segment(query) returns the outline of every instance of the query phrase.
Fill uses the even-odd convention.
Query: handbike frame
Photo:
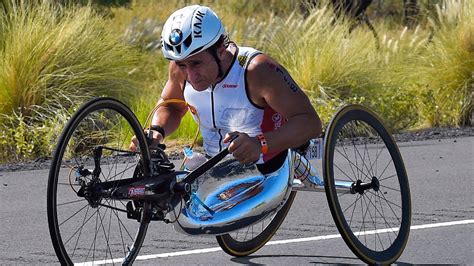
[[[324,154],[315,157],[312,149],[289,150],[281,167],[270,174],[263,175],[255,165],[241,165],[235,159],[223,160],[228,153],[227,148],[193,171],[175,171],[162,149],[148,149],[146,139],[138,122],[126,107],[109,99],[102,101],[97,100],[82,107],[68,124],[60,139],[60,144],[55,152],[48,185],[48,221],[55,251],[62,262],[71,262],[84,225],[94,217],[96,218],[95,234],[91,246],[95,252],[96,238],[101,228],[107,247],[105,257],[112,256],[109,244],[109,236],[102,223],[104,217],[108,216],[108,229],[117,217],[116,227],[121,231],[118,238],[124,253],[129,249],[124,265],[134,260],[142,244],[150,221],[155,220],[173,223],[176,229],[185,228],[184,232],[192,235],[207,234],[216,235],[218,243],[224,251],[233,256],[243,256],[253,253],[265,244],[276,231],[287,214],[295,195],[294,191],[325,191],[333,218],[341,235],[349,247],[359,258],[368,263],[391,263],[401,255],[408,237],[411,214],[410,198],[408,182],[402,159],[395,142],[378,118],[368,109],[354,105],[345,107],[336,113],[329,126],[325,136]],[[93,170],[86,169],[84,163],[70,165],[63,157],[72,134],[86,115],[101,108],[114,110],[126,118],[140,140],[141,152],[133,152],[105,146],[91,146],[93,153]],[[373,163],[368,152],[373,141],[352,141],[356,163],[352,164],[344,149],[344,141],[339,143],[339,137],[355,137],[368,130],[375,131],[376,142],[383,140],[385,147],[377,148]],[[120,180],[110,182],[107,169],[108,162],[101,166],[101,159],[109,161],[104,150],[113,150],[111,158],[117,164],[115,157],[132,156],[134,165],[118,173]],[[127,231],[127,242],[132,241],[132,246],[126,246],[122,234],[123,224],[116,212],[126,213],[131,228],[136,227],[133,219],[140,223],[135,237]],[[253,227],[257,222],[262,231],[248,240],[241,241],[233,232],[249,226]],[[60,185],[68,191],[68,185],[80,199],[70,199],[69,194],[58,201]],[[320,177],[315,166],[307,158],[322,159],[324,182]],[[68,221],[82,210],[86,210],[79,228]],[[65,204],[74,204],[86,200],[87,204],[67,218],[68,212],[73,210]],[[345,158],[354,176],[350,177],[337,165]],[[381,172],[377,172],[378,158],[382,151],[389,155],[386,160],[381,160]],[[69,173],[62,173],[63,181],[59,182],[59,170],[64,162],[69,168]],[[60,209],[67,219],[58,220],[58,206],[67,206]],[[366,243],[366,235],[375,234],[373,243]],[[364,150],[362,154],[357,151],[358,144],[364,144]],[[126,179],[121,179],[127,169],[133,169]],[[276,213],[264,230],[264,221]],[[101,207],[110,208],[110,212],[99,213]],[[126,208],[117,208],[115,201],[120,201]],[[363,164],[358,168],[356,158],[361,158]],[[336,181],[335,178],[348,178],[347,182]],[[68,243],[73,250],[71,254],[65,247]],[[342,152],[336,153],[339,144],[342,144]],[[70,236],[63,242],[62,234]],[[89,216],[90,208],[97,209]],[[368,164],[363,163],[367,154]],[[384,174],[389,166],[390,173]],[[75,244],[69,241],[75,237]],[[116,177],[118,168],[114,166]]]
[[[191,185],[201,176],[228,155],[229,151],[225,149],[191,172],[183,171],[176,171],[165,173],[155,173],[151,170],[152,176],[142,178],[138,180],[134,178],[124,179],[117,181],[108,181],[95,184],[83,185],[77,193],[79,197],[85,197],[93,206],[102,199],[144,201],[152,203],[153,207],[150,213],[144,216],[149,220],[158,220],[169,222],[171,221],[165,218],[167,214],[179,207],[178,212],[181,212],[182,205],[178,205],[183,200],[189,203],[191,198],[212,215],[214,211],[205,204],[191,189]],[[236,223],[244,227],[275,213],[286,201],[289,191],[306,191],[325,192],[324,183],[321,179],[316,169],[305,156],[293,150],[288,150],[288,165],[295,171],[290,171],[286,191],[280,191],[280,195],[272,199],[275,203],[259,209],[262,213],[255,214],[254,208],[246,208],[253,211],[252,215],[244,213],[238,216],[240,220],[248,220],[243,223]],[[179,224],[182,232],[193,235],[198,234],[212,234],[217,235],[240,229],[235,226],[211,226],[201,232],[197,230],[190,230],[201,227],[199,217],[196,222],[192,220]],[[352,182],[342,182],[336,182],[336,190],[341,191],[347,191],[355,194],[361,190],[354,189],[362,187]],[[106,147],[96,147],[94,154],[95,169],[89,172],[97,178],[100,173],[100,162],[101,150]],[[128,218],[139,219],[142,215],[131,207],[127,207]],[[245,195],[239,194],[244,198],[251,198],[256,195],[249,195],[256,190],[248,189]],[[173,222],[178,220],[179,215],[174,214]],[[244,201],[234,200],[240,204],[245,204]],[[369,188],[371,184],[361,184]],[[247,216],[252,216],[254,220],[249,220]],[[155,168],[150,164],[151,169]]]

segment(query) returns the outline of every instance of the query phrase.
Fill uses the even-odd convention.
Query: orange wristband
[[[266,139],[264,135],[262,134],[258,134],[257,137],[260,142],[261,146],[261,150],[262,154],[267,154],[268,152],[268,147]]]

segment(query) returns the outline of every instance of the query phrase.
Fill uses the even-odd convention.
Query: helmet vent
[[[192,38],[190,34],[184,41],[183,43],[187,49],[191,44],[192,42]]]

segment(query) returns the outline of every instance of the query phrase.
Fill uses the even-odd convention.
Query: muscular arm
[[[169,135],[175,131],[179,126],[182,118],[187,110],[186,105],[173,103],[160,106],[153,115],[151,125],[158,125],[162,127],[167,135]],[[177,99],[184,100],[182,88],[185,79],[173,61],[171,62],[169,68],[169,78],[163,89],[160,100],[158,101],[157,105],[166,100],[171,99]],[[159,132],[153,130],[150,131],[152,139],[151,146],[156,146],[162,141],[163,137]],[[133,137],[129,149],[135,151],[138,146],[138,141],[135,135]]]
[[[172,104],[168,104],[160,106],[155,113],[152,120],[152,125],[159,125],[163,127],[167,135],[169,135],[175,131],[179,126],[182,118],[185,114],[187,110],[186,106],[182,104],[170,103]],[[170,62],[169,69],[169,78],[163,89],[160,100],[158,101],[157,105],[166,100],[171,99],[177,99],[184,100],[183,90],[182,90],[184,83],[185,78],[182,72],[178,68],[174,62]]]
[[[299,87],[289,74],[283,67],[267,56],[262,54],[256,57],[249,66],[247,74],[248,88],[250,92],[250,96],[254,102],[261,106],[269,106],[276,111],[282,114],[288,120],[282,127],[275,131],[265,133],[268,145],[270,151],[275,150],[280,150],[297,147],[303,144],[309,139],[319,137],[322,128],[320,119],[305,93]]]

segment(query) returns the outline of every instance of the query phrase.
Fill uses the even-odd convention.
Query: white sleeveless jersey
[[[200,128],[204,144],[204,148],[207,154],[213,156],[223,149],[228,145],[223,143],[223,139],[227,133],[235,131],[246,133],[252,137],[264,132],[272,131],[278,128],[284,123],[285,119],[278,113],[269,107],[263,108],[256,105],[251,101],[247,90],[246,81],[246,70],[248,65],[253,58],[261,52],[252,48],[246,47],[239,47],[234,58],[230,68],[221,82],[202,91],[196,91],[189,82],[185,82],[184,97],[187,102],[196,109],[200,122]],[[263,158],[264,162],[270,159],[278,153],[278,151],[270,154],[266,154]],[[193,117],[197,122],[197,116]]]

